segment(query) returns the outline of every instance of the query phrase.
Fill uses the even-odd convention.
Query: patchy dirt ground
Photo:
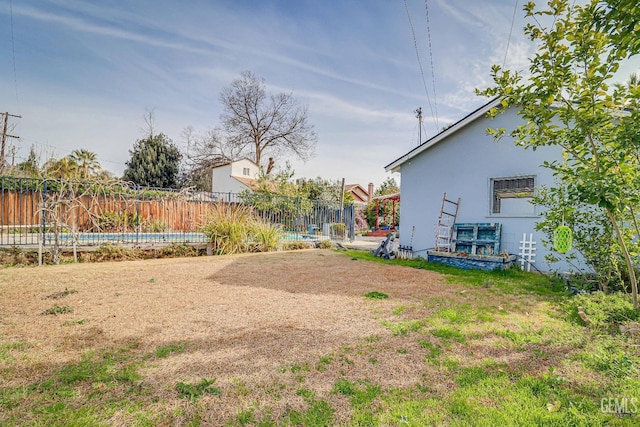
[[[177,381],[194,381],[215,376],[220,387],[237,388],[237,384],[248,384],[253,402],[260,399],[254,393],[269,390],[269,385],[280,382],[279,373],[317,361],[322,357],[340,353],[342,358],[373,357],[370,352],[355,350],[354,343],[376,342],[375,337],[385,337],[385,348],[376,348],[375,352],[387,352],[392,357],[379,357],[381,363],[375,365],[343,360],[333,374],[334,378],[358,369],[367,369],[360,374],[376,383],[397,386],[416,383],[424,373],[422,356],[398,355],[390,330],[380,324],[396,306],[406,307],[433,298],[454,298],[461,288],[445,283],[437,273],[414,269],[355,260],[330,251],[310,250],[305,251],[220,257],[188,258],[6,269],[0,271],[0,333],[4,342],[24,342],[30,347],[22,362],[23,375],[13,375],[13,382],[29,383],[46,377],[60,367],[78,360],[90,350],[133,347],[148,354],[161,347],[177,343],[185,344],[187,351],[145,366],[143,378],[158,392],[172,392]],[[325,372],[314,379],[314,369],[307,376],[305,385],[317,391],[329,391],[333,383]],[[225,393],[229,406],[219,405],[219,413],[211,415],[211,423],[233,415],[239,402],[233,393]],[[385,292],[391,298],[384,300],[368,300],[362,296],[371,291]],[[46,316],[44,311],[63,311],[62,307],[69,307],[73,312]],[[435,383],[446,388],[448,379],[443,378]]]

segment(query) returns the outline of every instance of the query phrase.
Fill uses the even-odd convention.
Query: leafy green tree
[[[611,227],[615,239],[609,247],[623,259],[633,297],[634,307],[638,308],[637,282],[631,253],[636,253],[639,235],[637,208],[640,197],[638,182],[640,178],[640,88],[611,82],[621,63],[640,51],[636,28],[640,11],[636,2],[628,0],[590,0],[582,4],[567,0],[550,0],[547,9],[540,9],[531,1],[524,6],[529,23],[524,27],[525,34],[539,46],[536,54],[531,58],[528,76],[494,65],[491,70],[495,86],[479,92],[488,96],[501,98],[502,107],[489,112],[494,117],[506,108],[517,108],[523,124],[513,129],[488,129],[497,140],[508,134],[518,146],[535,149],[540,146],[561,146],[564,154],[564,160],[546,162],[544,166],[551,169],[562,184],[564,200],[574,201],[601,212]]]
[[[244,202],[260,211],[275,214],[307,214],[311,212],[313,206],[311,201],[301,192],[299,187],[293,181],[293,177],[295,173],[292,169],[290,164],[287,162],[285,168],[276,172],[269,174],[262,172],[257,181],[256,187],[251,191],[245,191],[240,195]]]
[[[29,153],[26,159],[16,165],[16,171],[19,176],[28,177],[38,177],[40,174],[40,169],[39,165],[38,156],[36,153],[35,148],[31,145]]]
[[[374,191],[374,196],[379,196],[388,195],[400,192],[400,189],[396,182],[394,178],[388,176],[383,183]]]
[[[300,193],[310,200],[340,202],[342,186],[341,181],[337,180],[329,180],[318,177],[314,179],[306,179],[304,178],[297,180],[297,185]],[[354,200],[353,195],[349,192],[344,191],[344,203],[352,203]]]
[[[146,138],[136,141],[132,150],[130,150],[131,158],[126,164],[126,168],[122,179],[144,186],[162,188],[176,188],[178,184],[178,175],[180,162],[182,155],[179,150],[168,137],[161,133],[156,135],[151,134]]]
[[[544,208],[544,215],[536,225],[536,229],[542,231],[544,235],[542,243],[548,247],[553,247],[553,239],[556,228],[561,225],[569,226],[572,230],[573,250],[563,255],[563,259],[575,268],[575,272],[580,272],[579,261],[579,255],[593,269],[599,290],[606,292],[613,290],[621,290],[624,273],[624,260],[618,255],[620,254],[612,226],[604,211],[598,207],[584,203],[574,197],[570,198],[566,188],[561,182],[552,188],[542,186],[538,188],[534,197],[534,203]],[[559,255],[552,251],[545,255],[546,262],[553,263],[559,261]],[[594,283],[590,280],[584,283],[585,287],[592,290]]]

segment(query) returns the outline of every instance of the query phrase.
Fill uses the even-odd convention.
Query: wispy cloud
[[[500,34],[508,33],[509,29],[509,22],[504,13],[500,13],[500,9],[504,9],[504,5],[500,6],[490,2],[484,1],[477,1],[473,2],[465,1],[436,0],[436,5],[461,24],[477,28],[490,28],[496,31]]]
[[[406,124],[414,121],[412,114],[409,112],[401,112],[392,110],[376,108],[347,101],[329,93],[304,90],[295,91],[296,96],[307,98],[312,102],[314,112],[325,116],[339,118],[342,120],[350,120],[362,122],[379,122],[380,120],[391,121]]]
[[[232,52],[240,51],[249,57],[257,57],[269,61],[274,61],[282,65],[309,72],[318,76],[353,85],[362,88],[418,100],[420,96],[414,93],[399,91],[395,88],[373,83],[365,79],[355,78],[340,74],[316,64],[299,60],[272,50],[257,49],[251,46],[235,42],[230,42],[208,35],[203,35],[203,31],[190,31],[183,29],[177,29],[163,35],[154,37],[136,32],[78,17],[45,11],[26,6],[14,6],[14,14],[23,16],[30,19],[51,23],[76,31],[117,39],[139,43],[150,46],[214,57],[221,50]],[[85,12],[99,13],[97,8]],[[169,41],[177,39],[183,41]],[[155,32],[160,29],[154,28]]]
[[[183,43],[170,42],[162,39],[148,36],[125,30],[98,24],[78,18],[53,13],[39,10],[33,8],[18,5],[13,7],[13,14],[20,15],[32,19],[45,22],[57,24],[73,30],[119,39],[141,43],[152,46],[196,53],[201,54],[210,54],[211,51],[199,48]]]

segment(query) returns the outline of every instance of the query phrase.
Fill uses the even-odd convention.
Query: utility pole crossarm
[[[22,118],[20,115],[16,115],[6,112],[2,114],[4,117],[4,123],[2,133],[0,151],[0,173],[4,171],[5,163],[5,159],[6,139],[9,138],[19,139],[19,136],[12,135],[7,133],[8,131],[8,125],[9,117]]]

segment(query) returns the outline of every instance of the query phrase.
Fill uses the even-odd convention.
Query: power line
[[[412,34],[414,45],[422,79],[428,103],[434,123],[436,127],[436,132],[438,131],[437,122],[432,104],[430,99],[426,82],[423,68],[419,53],[417,42],[413,25],[408,7],[406,0],[404,0],[405,8],[409,22]]]
[[[17,105],[19,105],[17,79],[15,52],[14,29],[13,21],[12,0],[8,3],[10,4],[10,22],[11,32],[12,54],[13,66],[14,80],[14,84],[16,100]]]
[[[506,62],[509,48],[510,46],[510,42],[514,25],[517,9],[518,4],[518,0],[516,0],[514,7],[514,9],[511,23],[509,35],[505,52],[505,54],[503,62],[503,69],[506,65]]]
[[[49,150],[53,153],[54,152],[60,153],[60,155],[66,153],[70,154],[75,149],[68,146],[56,146],[51,144],[38,141],[33,139],[22,137],[21,140],[29,143],[35,145],[43,147],[45,149]],[[109,163],[121,166],[125,164],[123,162],[119,162],[108,160],[101,159],[99,163]]]
[[[433,53],[431,36],[430,27],[429,13],[428,4],[428,0],[425,0],[425,8],[427,28],[428,39],[429,51],[431,70],[432,81],[432,85],[434,100],[436,126],[438,129],[440,128],[439,123],[438,111],[436,90],[435,77],[435,71],[433,59]]]

